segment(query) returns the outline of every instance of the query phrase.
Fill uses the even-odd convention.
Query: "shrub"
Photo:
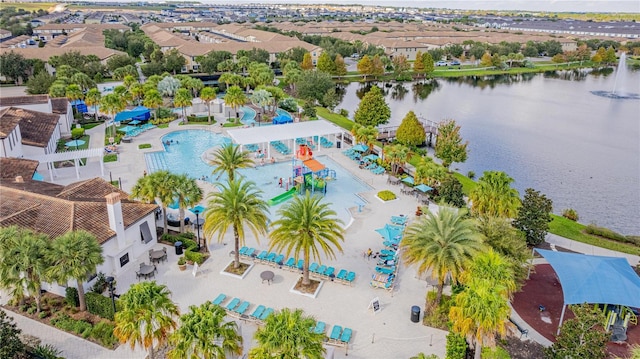
[[[384,201],[388,201],[396,199],[396,195],[392,192],[388,190],[383,190],[378,193],[378,197],[382,200]]]
[[[205,258],[203,254],[198,252],[189,251],[185,251],[185,256],[188,261],[191,261],[200,265],[204,262]]]
[[[71,131],[72,138],[76,139],[82,137],[85,133],[85,129],[83,128],[72,128]]]
[[[475,178],[475,172],[473,171],[468,171],[467,176],[467,177],[471,179]]]
[[[65,302],[69,305],[74,307],[78,307],[79,305],[79,298],[78,294],[77,289],[72,287],[68,287],[65,291]]]
[[[113,304],[110,298],[104,296],[100,294],[92,292],[88,292],[90,293],[86,293],[86,299],[87,309],[90,313],[95,314],[103,318],[114,320]]]
[[[111,323],[105,321],[101,321],[96,323],[93,328],[90,336],[101,343],[103,346],[110,347],[114,346],[117,342],[117,340],[113,334],[113,331],[115,326]]]
[[[57,359],[61,356],[61,351],[57,348],[51,344],[47,344],[43,345],[39,344],[32,349],[31,353],[35,358],[46,359]]]
[[[291,97],[288,97],[279,102],[279,107],[291,113],[297,113],[298,109],[298,107],[297,103],[295,99]]]
[[[45,311],[41,311],[38,316],[41,319],[43,319],[49,316],[49,312]]]
[[[108,155],[104,155],[103,160],[104,163],[111,162],[116,162],[118,158],[118,155],[116,154],[106,154]]]
[[[508,352],[504,349],[500,347],[491,348],[487,347],[482,347],[481,352],[482,358],[485,359],[510,359],[511,357]]]
[[[26,311],[27,314],[31,315],[35,313],[37,309],[38,308],[33,307],[29,307]]]
[[[562,212],[562,216],[570,220],[574,221],[578,221],[579,217],[577,211],[573,209],[569,208],[570,209],[566,209]]]
[[[138,145],[138,148],[141,149],[147,149],[152,147],[152,145],[148,143],[146,143]]]
[[[163,107],[159,107],[161,108],[156,109],[156,113],[155,116],[159,119],[169,119],[167,118],[173,119],[177,118],[177,114],[174,113],[171,109]]]
[[[183,243],[183,247],[184,247],[186,251],[193,251],[197,249],[198,245],[196,242],[190,239],[184,238],[180,239]]]
[[[446,337],[446,350],[445,359],[464,359],[466,354],[467,348],[467,344],[466,340],[463,336],[452,331],[449,331],[449,333]]]
[[[186,261],[185,256],[181,256],[178,261],[178,265],[185,265],[186,263]]]
[[[202,122],[207,123],[208,121],[208,116],[200,116],[188,115],[187,118],[188,122]],[[212,123],[214,122],[213,120]]]
[[[339,112],[340,115],[344,117],[348,117],[349,113],[349,111],[345,109],[340,109]]]
[[[619,242],[636,244],[640,245],[640,241],[636,241],[632,236],[627,237],[614,231],[607,228],[597,226],[593,224],[591,224],[585,227],[585,232],[589,234],[598,236],[617,241]]]

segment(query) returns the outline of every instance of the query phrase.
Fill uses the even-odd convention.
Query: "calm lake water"
[[[439,79],[432,84],[407,83],[390,87],[379,84],[385,91],[392,113],[390,124],[399,124],[408,111],[412,110],[420,117],[435,121],[452,118],[460,125],[463,138],[469,141],[469,155],[466,163],[452,165],[463,173],[474,171],[478,179],[487,170],[502,170],[515,179],[514,187],[523,195],[525,189],[530,187],[540,191],[553,200],[554,213],[560,214],[566,208],[576,208],[582,223],[593,223],[611,228],[626,234],[640,234],[640,101],[602,98],[594,95],[589,91],[612,91],[616,76],[613,72],[590,73],[573,72],[457,79]],[[359,102],[359,97],[368,90],[363,84],[353,83],[344,88],[344,98],[337,108],[347,108],[351,117]],[[623,85],[629,91],[640,93],[640,71],[629,71]]]

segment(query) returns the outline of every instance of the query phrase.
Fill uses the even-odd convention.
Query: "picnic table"
[[[263,284],[265,280],[269,283],[269,286],[272,281],[274,277],[274,272],[272,271],[263,271],[260,275],[260,277],[261,277]]]
[[[166,248],[162,248],[164,249],[156,250],[150,250],[149,253],[149,257],[152,262],[158,262],[162,261],[167,260],[167,255]]]
[[[155,277],[155,273],[157,269],[155,265],[140,264],[140,269],[137,273],[139,279],[139,277],[143,277],[146,279],[150,276]]]

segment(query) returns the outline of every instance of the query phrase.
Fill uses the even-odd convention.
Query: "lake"
[[[616,76],[610,69],[599,72],[574,71],[479,78],[438,79],[429,84],[412,83],[380,85],[384,90],[393,115],[389,124],[399,124],[408,111],[412,110],[420,117],[434,121],[452,118],[460,125],[463,138],[469,141],[469,155],[466,163],[455,163],[451,166],[464,174],[473,170],[478,178],[487,170],[502,170],[515,179],[514,187],[523,195],[526,188],[534,188],[553,200],[553,212],[559,214],[566,208],[573,208],[579,213],[581,223],[593,223],[613,229],[625,234],[640,234],[640,100],[611,99],[595,96],[590,91],[612,91]],[[361,96],[368,90],[364,84],[352,83],[344,87],[343,100],[335,109],[346,108],[352,117]],[[640,94],[640,71],[628,71],[624,84],[626,90]]]

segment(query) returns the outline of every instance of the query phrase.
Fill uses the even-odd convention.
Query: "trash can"
[[[340,149],[341,147],[341,141],[336,141],[336,148]]]
[[[412,306],[411,309],[411,322],[416,323],[418,323],[420,319],[420,307],[418,306]]]
[[[175,251],[176,255],[182,255],[183,253],[183,246],[182,248],[183,243],[181,241],[177,241],[174,243]]]

